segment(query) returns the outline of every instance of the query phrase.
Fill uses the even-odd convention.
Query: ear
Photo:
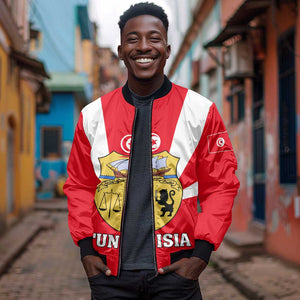
[[[169,57],[171,52],[171,45],[167,45],[166,54],[168,55],[166,56],[168,60]]]
[[[120,60],[123,60],[122,49],[121,45],[119,45],[117,51],[118,49],[118,56]]]

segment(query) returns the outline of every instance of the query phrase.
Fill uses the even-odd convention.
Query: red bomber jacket
[[[204,240],[214,245],[214,251],[218,248],[231,222],[231,209],[240,183],[235,175],[237,163],[226,129],[214,103],[188,89],[170,83],[170,91],[162,97],[154,100],[152,110],[152,200],[153,210],[155,251],[154,255],[157,268],[165,267],[172,262],[171,258],[178,253],[193,250],[196,240]],[[120,266],[123,216],[125,209],[128,173],[130,169],[130,150],[133,124],[135,117],[135,108],[127,99],[126,86],[113,91],[87,105],[81,112],[76,129],[72,148],[68,164],[68,177],[64,189],[68,199],[70,232],[75,243],[83,239],[92,237],[94,249],[104,258],[113,275],[117,276]],[[200,209],[197,204],[199,199]]]

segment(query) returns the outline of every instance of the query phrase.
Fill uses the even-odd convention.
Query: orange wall
[[[230,230],[235,231],[243,231],[247,230],[249,222],[252,220],[252,182],[251,172],[252,160],[252,152],[251,154],[252,144],[252,133],[251,129],[252,125],[251,108],[252,98],[252,85],[250,80],[246,80],[245,85],[246,93],[245,110],[246,108],[245,120],[236,124],[230,124],[230,104],[226,99],[230,92],[231,81],[224,81],[223,86],[223,106],[222,115],[226,124],[238,163],[238,169],[236,174],[240,182],[240,188],[237,196],[235,200],[232,212],[233,214],[232,222]],[[222,29],[226,24],[226,23],[245,0],[223,0],[220,2],[221,16],[221,23]]]
[[[224,81],[223,88],[223,109],[222,114],[234,148],[238,163],[238,169],[236,174],[240,182],[240,188],[234,203],[232,223],[230,229],[232,231],[243,231],[247,230],[249,222],[252,220],[252,200],[253,196],[252,163],[252,124],[252,117],[251,113],[252,107],[252,84],[251,80],[245,80],[245,93],[246,97],[245,102],[245,120],[236,124],[230,124],[230,104],[226,98],[230,93],[230,89],[231,81]],[[226,24],[226,23],[245,0],[223,0],[220,2],[221,14],[221,23],[222,29]]]
[[[300,120],[300,0],[298,0],[298,16],[291,6],[281,5],[280,9],[269,9],[265,18],[266,32],[266,49],[264,65],[265,70],[264,79],[265,142],[266,158],[266,236],[265,243],[267,251],[271,253],[300,264],[300,218],[295,219],[294,202],[295,195],[300,194],[300,183],[298,194],[296,185],[279,185],[279,112],[277,46],[278,37],[284,32],[295,26],[296,30],[296,66],[296,102],[297,120]],[[223,88],[223,114],[236,154],[239,166],[237,174],[241,184],[240,189],[233,208],[233,219],[230,231],[243,231],[247,230],[252,220],[253,186],[252,115],[252,80],[248,78],[245,82],[245,120],[236,124],[230,124],[230,105],[226,98],[230,92],[230,82],[225,81]],[[222,27],[243,1],[222,1]],[[298,174],[300,174],[300,128],[297,128],[297,144]]]
[[[300,264],[300,257],[299,253],[300,245],[300,218],[295,219],[294,214],[294,198],[296,194],[296,185],[279,185],[279,127],[278,120],[279,116],[278,89],[277,41],[279,36],[284,32],[294,26],[296,21],[296,14],[287,5],[282,5],[281,10],[276,10],[275,19],[272,15],[272,10],[268,11],[266,34],[267,38],[266,45],[265,74],[265,118],[267,167],[266,172],[267,176],[266,187],[266,218],[267,232],[265,244],[268,251],[272,253]],[[297,106],[299,106],[300,100],[299,96],[300,78],[299,58],[298,56],[296,67],[296,80]],[[297,39],[295,43],[298,47],[297,51],[299,54],[299,46],[300,42],[299,35],[299,12],[298,15],[298,28],[296,28],[297,35]]]
[[[245,0],[222,0],[221,2],[220,0],[221,8],[221,24],[222,28],[225,26],[227,21]]]
[[[252,150],[252,116],[251,112],[252,106],[252,84],[251,80],[247,79],[245,81],[245,118],[243,122],[227,125],[227,127],[233,147],[234,148],[238,163],[238,169],[236,174],[240,182],[240,188],[234,203],[232,224],[229,230],[236,231],[243,231],[247,230],[249,222],[252,220],[252,200],[253,196],[252,171],[253,157]],[[225,81],[223,89],[224,100],[223,98],[224,108],[223,113],[225,122],[229,124],[230,108],[229,102],[225,99],[230,93],[230,83]]]

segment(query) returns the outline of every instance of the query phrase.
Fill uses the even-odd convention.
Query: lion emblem
[[[165,212],[169,212],[168,216],[172,216],[174,203],[175,202],[173,198],[174,194],[175,196],[175,192],[176,191],[172,190],[168,193],[168,190],[166,189],[162,189],[159,191],[160,195],[158,199],[157,194],[157,190],[155,193],[155,200],[156,200],[158,204],[162,206],[161,211],[162,212],[161,217],[162,217],[167,213]],[[167,203],[170,197],[171,201],[171,203]]]

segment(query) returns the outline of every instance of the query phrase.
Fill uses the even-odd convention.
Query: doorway
[[[261,223],[265,223],[265,159],[265,143],[264,108],[264,104],[263,61],[258,60],[254,62],[254,66],[255,76],[253,82],[253,164],[253,184],[253,216],[254,220]]]
[[[6,171],[7,187],[7,201],[6,205],[7,209],[6,208],[7,215],[13,214],[15,210],[15,134],[15,123],[12,117],[10,117],[8,121],[7,136],[7,167]]]

